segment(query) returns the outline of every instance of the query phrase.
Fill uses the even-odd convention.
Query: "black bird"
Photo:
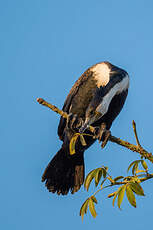
[[[100,139],[104,141],[105,131],[109,130],[114,120],[120,112],[125,102],[128,93],[129,81],[128,73],[124,70],[115,66],[108,62],[101,62],[87,69],[75,83],[67,97],[62,110],[68,113],[70,119],[61,118],[58,128],[58,133],[59,137],[63,142],[61,149],[56,154],[48,165],[42,177],[42,181],[46,182],[46,186],[49,191],[54,193],[66,195],[70,190],[72,194],[79,190],[84,181],[84,151],[92,145],[96,140],[90,136],[84,136],[87,144],[86,146],[82,146],[79,140],[77,141],[76,148],[76,152],[74,155],[70,155],[69,146],[70,141],[76,130],[85,133],[90,133],[88,126],[91,125],[100,131],[98,133]]]

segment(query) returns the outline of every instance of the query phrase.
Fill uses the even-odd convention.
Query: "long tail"
[[[83,183],[84,181],[84,161],[83,152],[77,153],[72,156],[68,154],[67,154],[66,150],[63,146],[56,154],[48,165],[43,174],[42,178],[42,182],[46,181],[46,186],[49,191],[55,193],[56,191],[58,195],[63,194],[61,195],[66,195],[69,191],[70,190],[72,194],[78,191]]]

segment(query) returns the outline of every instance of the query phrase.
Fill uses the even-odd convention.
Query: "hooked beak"
[[[90,122],[89,118],[87,119],[86,119],[83,125],[79,130],[80,133],[82,133],[87,129],[90,124]]]
[[[83,133],[88,127],[101,118],[101,113],[98,112],[97,111],[93,117],[87,117],[83,125],[79,130],[80,133]]]

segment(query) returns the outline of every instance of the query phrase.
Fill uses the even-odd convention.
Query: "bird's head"
[[[87,128],[87,127],[91,125],[97,121],[107,113],[110,103],[114,96],[119,94],[121,93],[128,88],[129,84],[129,81],[127,72],[117,67],[105,62],[106,63],[99,64],[93,68],[94,76],[97,86],[93,94],[93,97],[87,109],[86,110],[85,117],[85,121],[83,125],[80,129],[80,132],[84,132]]]
[[[101,118],[102,114],[100,112],[96,111],[96,106],[93,106],[91,103],[86,110],[85,121],[83,125],[80,129],[80,131],[79,129],[80,133],[83,133],[88,127],[89,126],[93,124],[95,122]]]

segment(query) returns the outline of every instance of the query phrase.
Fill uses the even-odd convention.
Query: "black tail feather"
[[[69,191],[70,190],[72,194],[78,191],[83,183],[84,179],[84,165],[83,152],[74,154],[75,155],[71,156],[66,152],[65,148],[62,147],[56,154],[48,165],[43,174],[42,178],[42,182],[46,181],[46,186],[49,191],[53,193],[57,192],[58,195],[63,194],[61,195],[66,195]]]

